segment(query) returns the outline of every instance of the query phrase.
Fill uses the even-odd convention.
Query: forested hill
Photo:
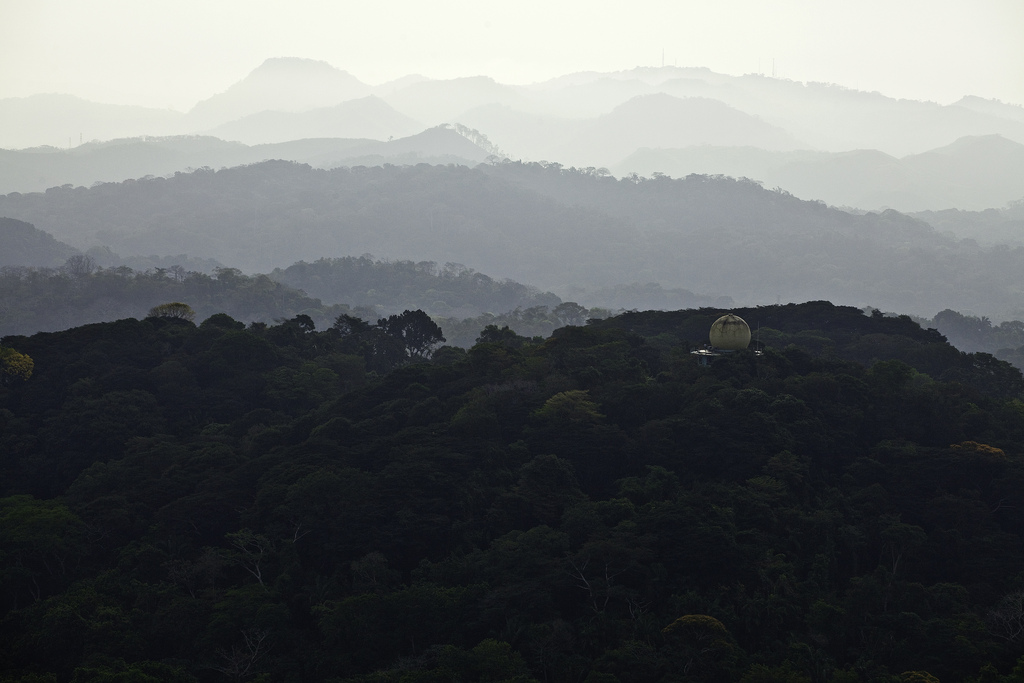
[[[928,316],[947,308],[1000,318],[1020,318],[1020,281],[1009,275],[1024,266],[1024,248],[984,248],[941,235],[925,223],[894,212],[857,216],[763,188],[751,181],[704,176],[613,179],[595,171],[513,163],[475,168],[428,166],[320,170],[285,162],[268,162],[251,166],[80,188],[54,188],[44,193],[0,196],[0,214],[29,222],[80,249],[100,243],[120,253],[161,254],[197,253],[249,271],[265,271],[295,261],[369,253],[385,258],[467,264],[498,279],[511,278],[581,301],[584,296],[564,293],[574,287],[585,291],[633,283],[653,283],[710,295],[726,295],[745,305],[824,298],[852,305],[867,305]]]
[[[78,253],[76,249],[55,239],[49,234],[37,229],[31,224],[8,218],[0,218],[0,267],[9,266],[57,266],[62,264],[70,257]]]
[[[304,315],[274,326],[245,326],[221,314],[200,323],[159,316],[1,340],[0,362],[31,357],[34,373],[0,372],[0,677],[12,680],[323,681],[786,681],[790,682],[1011,681],[1019,677],[1024,550],[1024,383],[1018,371],[983,354],[963,355],[907,318],[887,318],[818,302],[742,311],[767,345],[762,356],[746,350],[699,368],[687,350],[704,339],[719,310],[633,313],[532,341],[492,326],[469,352],[441,347],[425,316],[411,313],[370,326],[350,316],[319,332]]]
[[[306,314],[318,329],[329,327],[340,314],[352,314],[371,321],[407,310],[423,310],[443,322],[452,345],[471,347],[480,330],[489,324],[510,325],[520,334],[546,336],[564,324],[581,324],[590,316],[601,317],[611,313],[604,309],[589,309],[511,280],[499,281],[460,265],[405,261],[385,262],[367,256],[300,262],[266,275],[247,276],[236,269],[220,267],[211,274],[187,270],[178,264],[139,271],[125,266],[99,268],[89,256],[75,253],[60,268],[0,267],[0,336],[61,330],[86,324],[142,316],[154,306],[173,301],[189,304],[201,319],[222,311],[245,323],[276,321]],[[705,303],[702,298],[681,290],[660,294],[695,303]],[[326,301],[307,295],[306,288],[324,297]]]
[[[247,322],[260,321],[269,323],[276,319],[291,318],[300,313],[312,316],[321,326],[329,323],[338,315],[351,312],[348,305],[328,305],[297,290],[270,279],[267,275],[248,276],[233,268],[220,268],[213,275],[187,270],[179,265],[142,271],[123,266],[99,269],[89,257],[79,254],[71,257],[61,268],[6,267],[0,270],[0,335],[58,331],[90,323],[107,322],[129,317],[143,317],[151,307],[172,301],[187,302],[203,319],[223,310]],[[375,319],[377,310],[361,309],[363,316]]]
[[[383,261],[364,254],[360,257],[322,258],[312,262],[299,262],[285,268],[276,268],[268,275],[274,280],[303,291],[326,302],[370,306],[382,311],[392,311],[397,308],[420,308],[434,315],[450,317],[467,317],[486,312],[498,313],[534,306],[556,306],[563,302],[555,295],[512,280],[497,280],[461,264],[449,263],[442,265],[427,261]]]

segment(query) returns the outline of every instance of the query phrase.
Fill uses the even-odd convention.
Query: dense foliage
[[[19,381],[26,381],[31,377],[34,366],[32,359],[26,355],[19,352],[12,348],[0,347],[0,383],[7,383]]]
[[[1021,651],[1024,614],[1024,404],[1021,372],[984,354],[964,355],[906,317],[889,318],[821,303],[735,311],[758,327],[765,353],[741,352],[700,368],[687,350],[703,341],[718,310],[626,314],[533,341],[492,325],[470,351],[438,346],[441,333],[423,313],[410,312],[371,324],[346,314],[322,332],[303,314],[276,326],[245,326],[220,313],[198,324],[164,315],[2,340],[35,363],[32,376],[0,385],[0,675],[16,680],[307,681],[814,681],[996,680],[1010,673]]]

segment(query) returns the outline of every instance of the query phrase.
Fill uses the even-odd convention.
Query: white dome
[[[726,350],[742,350],[747,348],[751,339],[750,329],[746,322],[738,316],[732,314],[728,314],[719,318],[712,324],[709,335],[711,344],[714,348]]]

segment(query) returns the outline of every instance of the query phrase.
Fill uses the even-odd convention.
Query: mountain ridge
[[[68,115],[40,128],[53,114],[40,107],[19,114],[13,100],[0,100],[0,131],[0,148],[22,148],[44,144],[62,146],[79,131],[85,139],[106,139],[140,134],[161,135],[200,132],[264,110],[293,112],[328,106],[376,93],[401,112],[429,126],[456,121],[463,112],[486,105],[509,106],[537,117],[595,118],[605,114],[634,96],[659,92],[676,97],[707,97],[783,129],[813,148],[834,151],[873,147],[897,156],[923,152],[966,135],[998,134],[1024,143],[1024,118],[1021,107],[966,96],[952,105],[898,99],[832,84],[792,81],[751,74],[736,76],[716,73],[704,67],[647,67],[615,72],[581,72],[530,85],[506,85],[484,76],[439,80],[410,75],[378,86],[366,85],[347,72],[320,61],[292,58],[269,59],[224,91],[198,102],[188,114],[167,111],[156,117],[150,109],[128,107],[135,112],[118,129],[105,125],[86,125],[90,120],[103,122],[103,117],[85,109],[101,110],[105,105],[89,104],[80,114]],[[483,131],[495,138],[501,137],[501,130]],[[606,159],[601,165],[615,164],[618,159]],[[539,158],[552,158],[550,150]]]
[[[323,168],[341,165],[378,165],[382,163],[452,163],[473,165],[486,159],[490,153],[453,131],[444,134],[428,129],[390,142],[361,138],[313,138],[252,145],[206,136],[143,137],[88,144],[71,149],[41,148],[13,151],[0,149],[0,194],[39,192],[64,185],[89,186],[107,182],[115,183],[152,176],[167,176],[203,167],[224,168],[276,159],[306,163]]]
[[[85,188],[56,188],[44,194],[0,196],[0,214],[30,222],[78,248],[104,245],[119,253],[198,254],[257,273],[282,263],[336,255],[372,253],[382,258],[468,263],[495,277],[527,282],[560,295],[573,287],[595,290],[638,282],[732,298],[743,305],[827,297],[845,304],[908,311],[927,316],[946,308],[1003,319],[1022,319],[1020,283],[1001,274],[1024,265],[1024,248],[988,248],[941,233],[923,221],[892,211],[855,215],[763,187],[753,181],[707,176],[614,179],[599,171],[505,161],[476,167],[415,165],[356,166],[325,170],[279,160],[245,166]]]
[[[192,126],[200,128],[214,126],[265,110],[299,112],[311,109],[336,105],[348,100],[369,95],[372,88],[350,74],[323,61],[288,57],[269,58],[242,79],[225,90],[197,103],[186,114]]]
[[[780,152],[747,147],[697,146],[674,149],[641,148],[610,169],[618,175],[634,172],[646,175],[657,172],[679,177],[694,173],[719,173],[735,177],[747,177],[761,181],[770,187],[781,187],[805,199],[820,199],[831,205],[854,207],[864,210],[891,208],[906,212],[949,209],[980,210],[1000,207],[1024,197],[1024,145],[997,135],[962,137],[950,144],[918,154],[898,158],[876,150],[855,150],[841,153],[807,150]]]
[[[297,112],[266,110],[224,123],[208,130],[207,134],[252,145],[277,143],[310,138],[359,138],[386,139],[390,137],[405,137],[423,130],[424,125],[399,112],[377,95],[371,94],[359,98],[349,99],[331,106],[312,108]]]

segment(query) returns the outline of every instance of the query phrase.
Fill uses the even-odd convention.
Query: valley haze
[[[266,272],[302,260],[359,255],[460,264],[598,305],[615,288],[661,287],[750,304],[820,298],[929,316],[946,306],[1003,320],[1021,316],[1017,282],[994,263],[1019,258],[1024,194],[1024,108],[1015,89],[1016,60],[995,60],[1022,14],[1012,3],[984,2],[968,13],[946,6],[916,17],[932,42],[907,34],[899,52],[889,52],[890,91],[909,95],[944,67],[946,88],[942,97],[911,99],[822,80],[790,78],[813,46],[826,65],[851,47],[835,36],[827,49],[798,31],[813,26],[821,36],[844,34],[872,12],[900,27],[913,13],[868,2],[863,12],[810,13],[797,1],[772,18],[750,2],[727,30],[720,11],[643,2],[623,25],[656,15],[691,32],[703,22],[738,54],[763,48],[770,28],[804,57],[758,56],[756,69],[737,69],[704,41],[705,59],[726,69],[680,66],[671,46],[648,66],[599,70],[529,71],[498,78],[438,67],[437,51],[424,53],[415,73],[392,72],[373,83],[361,79],[366,63],[348,54],[341,70],[332,59],[268,58],[247,74],[195,94],[188,107],[142,107],[116,96],[110,105],[74,94],[28,94],[0,99],[0,215],[24,221],[105,263],[158,263],[170,257],[205,258],[250,272]],[[467,45],[487,35],[498,44],[517,21],[486,9],[457,19],[484,27],[463,34]],[[953,34],[976,51],[957,68],[988,62],[965,81],[934,49],[937,40]],[[597,33],[603,29],[565,4],[553,10],[538,35],[572,18]],[[328,17],[300,2],[279,27],[284,37],[297,17]],[[930,70],[914,69],[905,56],[914,49],[935,59]],[[707,260],[729,260],[729,277],[714,278]],[[858,67],[878,78],[879,68],[863,53]],[[0,92],[18,90],[9,65]],[[56,3],[68,12],[51,27],[56,36],[75,9]],[[452,8],[442,3],[438,15],[454,26]],[[267,16],[258,4],[242,24]],[[140,22],[144,14],[130,9],[123,20]],[[418,14],[412,11],[395,18],[399,27]],[[211,15],[209,27],[223,19],[224,6]],[[880,42],[895,29],[876,25]],[[226,59],[210,62],[216,70],[234,62]],[[10,26],[33,16],[20,11]],[[110,35],[111,51],[125,39]],[[398,30],[411,45],[420,38]],[[314,29],[307,48],[322,39]],[[964,271],[982,267],[984,278]]]

